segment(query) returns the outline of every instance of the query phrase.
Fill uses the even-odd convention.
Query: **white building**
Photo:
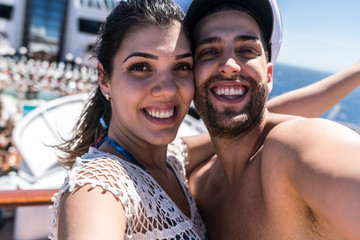
[[[96,39],[96,35],[99,26],[105,19],[108,14],[119,0],[0,0],[0,54],[11,51],[18,51],[22,46],[26,47],[28,56],[46,58],[50,60],[64,60],[69,52],[73,58],[79,57],[84,58]],[[190,3],[191,0],[178,0],[177,2],[186,9]]]

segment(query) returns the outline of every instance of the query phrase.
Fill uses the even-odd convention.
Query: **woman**
[[[188,40],[181,25],[183,17],[178,7],[171,0],[131,0],[120,3],[110,14],[101,29],[97,50],[99,87],[86,108],[74,137],[58,148],[66,153],[62,162],[63,166],[72,167],[64,184],[54,199],[53,238],[66,239],[206,239],[205,227],[196,208],[195,203],[187,188],[185,172],[188,173],[203,160],[209,159],[213,153],[210,140],[207,134],[185,140],[188,152],[180,139],[167,146],[176,136],[178,128],[186,113],[194,94],[192,70],[193,61]],[[192,160],[184,169],[185,155]],[[88,147],[95,145],[98,138],[97,149]]]
[[[68,154],[61,163],[66,166],[73,166],[56,200],[53,211],[59,215],[54,218],[54,238],[67,239],[206,239],[205,227],[196,208],[195,203],[186,186],[183,149],[174,145],[166,147],[175,138],[179,127],[187,112],[194,93],[192,68],[193,62],[188,39],[182,27],[183,16],[180,9],[170,0],[131,0],[121,2],[110,14],[101,29],[97,52],[99,87],[87,107],[76,136],[60,148]],[[98,149],[89,148],[99,136]],[[98,122],[102,116],[103,126]],[[83,154],[82,158],[73,159]]]

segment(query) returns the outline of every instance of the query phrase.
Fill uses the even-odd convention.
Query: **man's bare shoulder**
[[[317,118],[310,119],[304,118],[295,118],[290,120],[279,123],[270,130],[264,142],[263,155],[263,159],[270,158],[277,161],[292,163],[296,163],[299,161],[308,161],[312,160],[317,161],[326,161],[335,157],[349,156],[359,149],[360,139],[360,135],[354,131],[348,128],[343,125],[329,120]]]
[[[265,144],[278,144],[291,147],[295,149],[297,148],[312,147],[315,142],[317,146],[322,146],[334,143],[350,143],[353,141],[358,142],[360,138],[358,133],[339,123],[325,119],[317,118],[293,118],[293,119],[276,124],[269,132],[265,140]]]
[[[280,123],[273,127],[266,137],[262,152],[261,171],[263,182],[263,188],[269,199],[282,199],[281,206],[286,206],[290,209],[299,209],[303,206],[311,206],[311,212],[315,214],[317,222],[323,222],[322,226],[329,224],[333,226],[342,226],[340,232],[356,236],[360,235],[355,225],[359,223],[358,207],[357,203],[360,199],[358,188],[360,181],[360,135],[352,130],[338,123],[324,119],[297,119]],[[316,229],[326,229],[320,226]]]

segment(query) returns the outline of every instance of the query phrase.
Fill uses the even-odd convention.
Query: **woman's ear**
[[[109,95],[110,91],[110,85],[108,79],[108,75],[105,71],[102,64],[100,63],[98,63],[97,66],[97,72],[98,80],[101,91],[104,97],[108,93]]]
[[[272,91],[273,85],[273,64],[269,62],[267,66],[267,84],[268,94]]]

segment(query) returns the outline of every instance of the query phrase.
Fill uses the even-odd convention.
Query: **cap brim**
[[[212,1],[206,0],[194,0],[190,6],[187,12],[185,19],[185,24],[192,34],[193,29],[198,21],[204,17],[209,10],[213,8],[217,5],[225,3],[232,3],[246,8],[255,13],[261,22],[265,36],[264,35],[266,42],[270,44],[273,27],[273,16],[272,7],[269,1],[261,0],[210,0]]]

